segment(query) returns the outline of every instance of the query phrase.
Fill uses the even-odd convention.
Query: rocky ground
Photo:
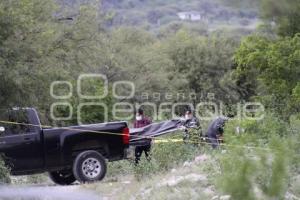
[[[148,177],[138,181],[131,176],[122,177],[117,180],[105,182],[102,182],[90,185],[84,185],[81,187],[91,189],[103,195],[103,199],[110,199],[114,200],[125,199],[187,199],[206,199],[223,200],[230,199],[230,196],[218,194],[210,178],[207,174],[208,172],[213,173],[217,170],[218,166],[216,166],[214,160],[209,156],[204,154],[197,157],[192,161],[183,163],[183,165],[173,169],[169,172],[155,175],[152,177]]]
[[[170,199],[174,200],[190,199],[225,200],[232,199],[230,195],[222,194],[216,188],[216,178],[219,174],[221,170],[217,160],[210,155],[204,154],[197,156],[193,161],[187,161],[181,166],[174,168],[166,173],[162,173],[144,178],[138,181],[132,176],[121,177],[113,180],[109,180],[89,185],[82,185],[83,188],[92,190],[99,194],[101,194],[105,200],[121,200],[149,199],[153,200]],[[294,178],[293,184],[289,186],[290,188],[286,194],[284,199],[289,200],[300,200],[300,199],[295,192],[300,185],[300,176]],[[257,199],[266,199],[258,190],[254,193]]]
[[[132,175],[119,176],[113,178],[107,177],[104,181],[92,184],[85,184],[81,185],[77,183],[71,186],[55,186],[48,180],[44,180],[43,185],[39,184],[31,185],[25,184],[20,184],[20,178],[14,179],[15,185],[11,186],[0,187],[0,200],[81,200],[85,199],[92,200],[116,200],[155,199],[159,200],[164,199],[180,200],[185,199],[227,200],[231,199],[230,195],[222,194],[215,188],[215,177],[219,175],[220,171],[220,167],[214,157],[205,153],[196,157],[191,161],[187,161],[183,164],[167,172],[163,172],[150,176],[150,175],[138,180]],[[300,185],[300,176],[294,178],[293,184],[289,187],[291,188],[285,195],[285,200],[300,200],[296,192]],[[259,199],[263,199],[259,192],[255,196]],[[21,179],[27,178],[23,176]]]

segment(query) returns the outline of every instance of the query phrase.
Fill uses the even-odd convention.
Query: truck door
[[[43,168],[44,164],[43,153],[43,148],[40,131],[33,126],[29,125],[27,117],[27,113],[23,118],[19,116],[16,118],[10,118],[9,122],[13,122],[9,124],[1,123],[0,126],[4,126],[5,130],[0,136],[0,152],[4,154],[5,159],[11,167],[12,173],[17,174],[22,174],[22,172],[26,172],[38,170]]]

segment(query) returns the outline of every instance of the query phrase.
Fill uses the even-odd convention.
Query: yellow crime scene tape
[[[180,142],[184,142],[183,139],[155,139],[155,142],[153,143],[159,143],[157,144],[162,143],[173,143]]]

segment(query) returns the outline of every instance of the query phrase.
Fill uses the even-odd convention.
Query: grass
[[[216,160],[209,156],[206,161],[197,161],[191,160],[189,165],[178,164],[172,169],[164,171],[160,171],[144,176],[140,179],[136,178],[134,174],[122,176],[117,182],[112,182],[108,177],[103,182],[87,185],[83,185],[83,187],[97,192],[98,193],[109,199],[186,199],[209,199],[218,194],[213,186],[209,177],[216,172],[212,172],[218,168],[214,168]]]

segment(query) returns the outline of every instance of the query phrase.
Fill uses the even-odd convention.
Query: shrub
[[[120,161],[112,162],[108,162],[107,173],[106,177],[109,179],[116,179],[121,176],[126,176],[124,175],[132,174],[133,172],[133,162],[132,162],[129,160],[122,160]]]
[[[152,152],[153,158],[157,163],[160,170],[167,170],[175,166],[188,160],[193,159],[198,154],[200,150],[198,148],[191,144],[185,144],[181,142],[173,142],[169,141],[171,142],[155,144]]]
[[[288,144],[287,139],[283,139],[275,135],[264,149],[260,148],[255,149],[251,148],[251,149],[244,147],[236,147],[232,149],[229,149],[227,154],[222,156],[220,160],[221,168],[221,174],[218,179],[217,184],[224,193],[231,195],[232,199],[266,199],[283,198],[286,192],[288,186],[289,176],[288,172],[289,168],[289,159],[288,154],[292,153],[288,149]]]
[[[0,184],[10,183],[11,182],[9,174],[9,169],[6,167],[4,162],[1,156],[0,157]]]
[[[41,184],[47,182],[49,180],[48,175],[49,174],[46,173],[42,174],[37,174],[26,176],[27,178],[27,182],[26,180],[25,184]]]
[[[237,120],[231,120],[226,123],[225,130],[225,137],[227,141],[232,144],[235,143],[245,143],[259,145],[264,145],[268,143],[272,137],[276,136],[285,137],[285,138],[291,135],[290,126],[284,121],[277,117],[271,113],[267,113],[262,120],[251,120],[247,119]],[[238,127],[239,129],[239,133],[235,132]]]
[[[253,192],[252,181],[253,183],[253,178],[252,178],[255,173],[255,165],[249,156],[249,154],[242,149],[235,149],[230,152],[230,154],[225,155],[221,160],[221,175],[219,176],[217,184],[221,190],[227,194],[231,195],[232,199],[241,199],[250,200],[254,199]]]
[[[180,132],[160,138],[165,140],[169,142],[158,143],[158,142],[152,145],[151,154],[151,160],[150,162],[146,160],[143,152],[140,163],[136,166],[134,165],[134,161],[128,161],[128,160],[109,163],[108,172],[108,177],[116,177],[120,175],[124,175],[133,174],[139,180],[145,177],[148,177],[159,172],[163,172],[182,164],[186,161],[190,160],[200,153],[201,149],[198,147],[191,144],[185,144],[182,142],[174,142],[170,139],[178,138],[176,139],[182,139],[182,133]]]
[[[160,169],[158,164],[155,159],[152,159],[150,162],[144,159],[145,160],[141,160],[141,161],[138,165],[134,166],[134,175],[137,180],[140,181],[144,178],[149,177],[153,176],[152,175],[157,173],[160,172]]]

